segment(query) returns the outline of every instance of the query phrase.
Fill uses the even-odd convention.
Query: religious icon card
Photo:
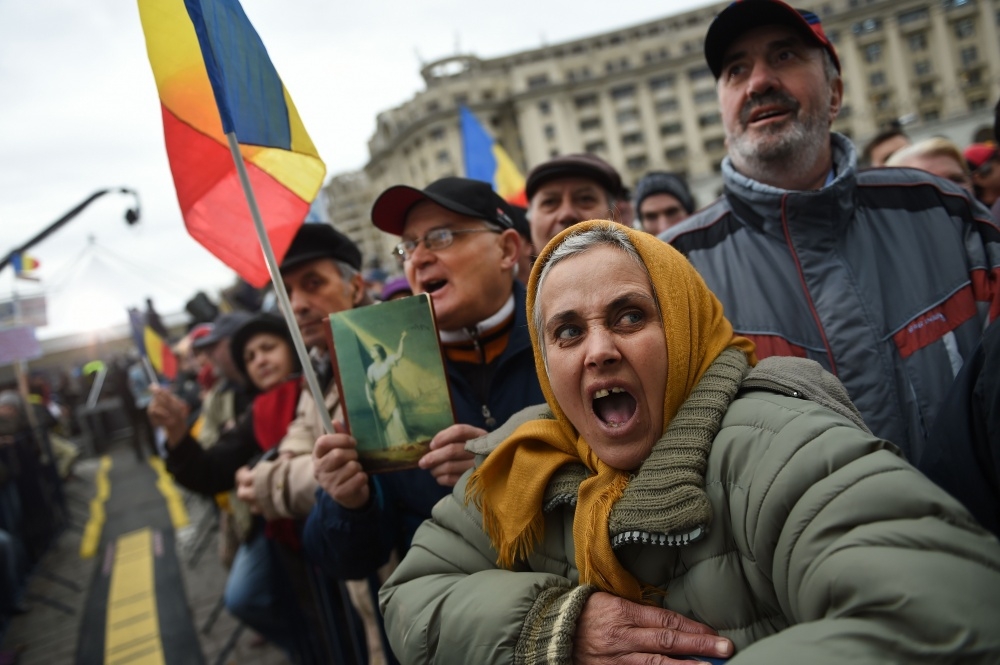
[[[331,357],[343,402],[347,427],[357,441],[360,461],[367,472],[376,473],[416,468],[418,460],[429,450],[429,442],[439,432],[455,422],[445,370],[430,300],[426,294],[414,296],[345,311],[330,315],[333,345]]]

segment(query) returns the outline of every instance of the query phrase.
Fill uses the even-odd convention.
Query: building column
[[[941,117],[943,119],[964,113],[966,109],[965,99],[956,74],[957,71],[953,51],[953,41],[949,33],[949,23],[945,13],[939,9],[935,9],[929,13],[932,26],[933,40],[930,46],[935,56],[935,73],[939,74],[941,83],[940,95],[943,103]]]
[[[884,32],[886,36],[887,50],[886,56],[890,79],[893,83],[897,96],[897,117],[916,112],[911,83],[913,72],[908,66],[911,62],[904,54],[901,42],[899,25],[895,16],[889,16],[884,21]]]
[[[996,100],[1000,95],[1000,37],[998,33],[997,17],[996,12],[1000,10],[994,3],[980,0],[979,5],[979,25],[977,29],[983,38],[982,45],[985,49],[987,66],[987,78],[989,89],[988,100]]]

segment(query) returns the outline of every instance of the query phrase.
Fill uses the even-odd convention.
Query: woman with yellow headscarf
[[[963,508],[902,460],[894,447],[870,434],[840,383],[811,360],[772,357],[756,365],[752,342],[734,334],[720,304],[685,258],[656,238],[613,223],[594,221],[569,227],[546,246],[532,269],[527,304],[536,366],[547,404],[519,414],[495,433],[469,444],[478,462],[417,532],[412,547],[379,595],[393,651],[402,663],[670,663],[671,657],[728,658],[734,663],[817,662],[939,662],[969,656],[972,663],[1000,659],[1000,547]]]

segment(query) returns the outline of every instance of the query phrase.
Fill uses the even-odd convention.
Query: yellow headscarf
[[[473,501],[482,512],[484,527],[498,553],[498,565],[508,568],[529,554],[541,537],[544,523],[542,507],[547,485],[559,468],[572,462],[583,463],[592,474],[579,487],[573,530],[580,582],[593,584],[606,591],[637,602],[643,600],[643,586],[621,566],[611,547],[608,520],[612,506],[620,499],[631,474],[613,468],[599,460],[586,441],[580,437],[555,400],[543,360],[535,326],[529,325],[537,372],[542,390],[556,420],[534,420],[523,424],[489,455],[468,481],[466,500]],[[735,335],[720,303],[685,257],[658,238],[611,222],[594,220],[571,226],[550,241],[534,264],[528,285],[527,306],[529,323],[532,319],[540,273],[554,250],[569,237],[600,225],[610,225],[627,234],[647,269],[661,313],[666,342],[667,368],[663,421],[665,429],[713,361],[730,345],[744,351],[752,365],[756,362],[752,341]]]

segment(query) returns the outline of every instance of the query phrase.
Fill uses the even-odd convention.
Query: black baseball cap
[[[321,258],[329,258],[343,262],[360,272],[362,264],[362,256],[360,250],[352,240],[329,224],[321,221],[321,223],[303,223],[282,260],[279,269],[283,272]]]
[[[796,9],[780,0],[736,0],[714,18],[705,37],[704,51],[707,64],[717,80],[721,74],[723,57],[730,46],[739,36],[751,29],[767,25],[786,25],[795,29],[809,42],[826,50],[831,56],[838,72],[842,71],[839,58],[833,45],[825,34],[819,16],[807,10]]]
[[[514,228],[514,214],[509,204],[494,191],[489,183],[466,178],[447,177],[434,181],[423,190],[403,185],[393,186],[382,192],[374,203],[371,214],[374,225],[382,231],[398,236],[402,235],[408,213],[418,203],[429,200],[446,209],[461,215],[484,220],[498,225],[505,230]]]
[[[220,314],[213,322],[212,327],[209,333],[195,339],[192,343],[192,349],[200,349],[209,347],[226,338],[232,337],[235,332],[245,323],[254,317],[252,313],[241,311]]]
[[[614,196],[620,198],[628,198],[619,173],[609,163],[595,155],[587,153],[573,154],[563,155],[542,163],[533,168],[528,175],[526,182],[526,195],[529,201],[543,184],[555,179],[570,177],[579,177],[593,180]]]

